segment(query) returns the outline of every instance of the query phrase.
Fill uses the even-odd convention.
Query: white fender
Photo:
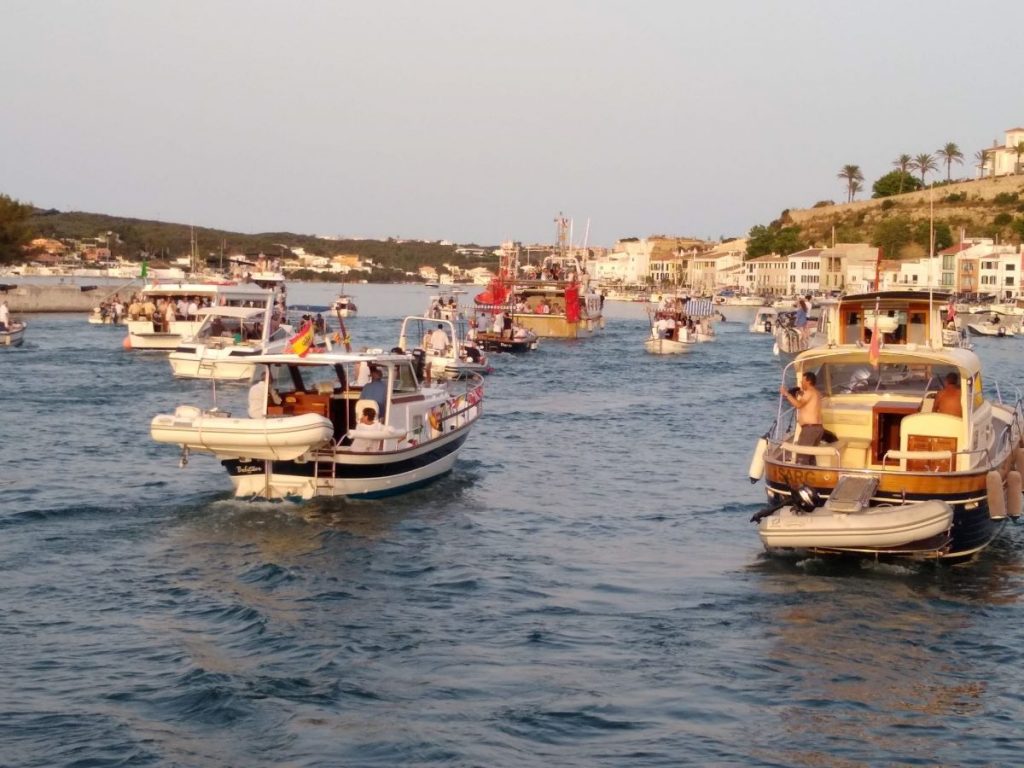
[[[986,480],[988,505],[990,518],[995,519],[1002,519],[1006,517],[1006,498],[1000,473],[996,469],[987,473]]]
[[[1007,512],[1008,516],[1015,519],[1020,517],[1024,503],[1024,497],[1022,497],[1022,475],[1016,470],[1012,470],[1008,473],[1007,482]]]
[[[762,437],[757,441],[748,472],[748,475],[752,483],[757,482],[763,476],[765,464],[764,458],[768,447],[768,442],[766,438]]]

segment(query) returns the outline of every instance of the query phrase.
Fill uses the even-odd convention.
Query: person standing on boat
[[[802,296],[798,300],[796,313],[794,322],[794,326],[799,333],[801,342],[805,341],[807,337],[808,325],[808,305]]]
[[[946,375],[944,387],[936,394],[933,411],[958,417],[962,417],[961,393],[959,375],[955,372],[951,372]]]
[[[445,331],[442,324],[438,324],[437,328],[430,334],[430,346],[434,353],[438,355],[444,354],[449,343],[448,337]]]
[[[824,434],[824,429],[822,421],[822,411],[820,394],[816,388],[816,374],[808,371],[803,374],[801,381],[800,392],[796,395],[792,394],[784,385],[780,387],[780,393],[797,411],[797,421],[800,426],[800,433],[797,441],[797,445],[812,447],[818,445]],[[814,457],[809,455],[797,454],[796,464],[812,464]]]
[[[382,370],[376,366],[372,366],[370,372],[370,382],[363,386],[360,398],[374,400],[378,405],[378,412],[383,422],[387,397],[387,386],[382,379]]]
[[[7,331],[10,323],[10,318],[9,309],[6,300],[0,303],[0,331]]]

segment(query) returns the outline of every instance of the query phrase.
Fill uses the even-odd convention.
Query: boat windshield
[[[301,391],[307,393],[330,393],[341,390],[344,384],[342,366],[338,365],[320,365],[302,366],[276,365],[272,366],[274,390],[283,395]]]
[[[877,368],[864,363],[826,363],[817,370],[818,387],[822,393],[829,396],[842,394],[884,392],[892,394],[903,394],[921,397],[927,392],[941,389],[943,380],[948,373],[955,372],[959,375],[957,367],[953,365],[923,363],[919,364],[883,363]]]

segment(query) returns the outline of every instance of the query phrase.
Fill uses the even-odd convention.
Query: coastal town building
[[[747,260],[745,265],[746,274],[745,285],[748,292],[756,295],[768,297],[777,297],[786,295],[790,292],[789,269],[789,261],[788,257],[775,254],[768,254]]]
[[[819,292],[821,285],[821,248],[812,248],[796,252],[788,256],[789,295],[800,295],[813,294]]]

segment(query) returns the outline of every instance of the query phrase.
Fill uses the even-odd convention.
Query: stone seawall
[[[134,290],[130,287],[118,289],[111,286],[93,286],[21,284],[0,284],[0,301],[6,301],[12,314],[23,313],[64,312],[90,312],[104,300],[119,294],[124,301],[129,298]]]

